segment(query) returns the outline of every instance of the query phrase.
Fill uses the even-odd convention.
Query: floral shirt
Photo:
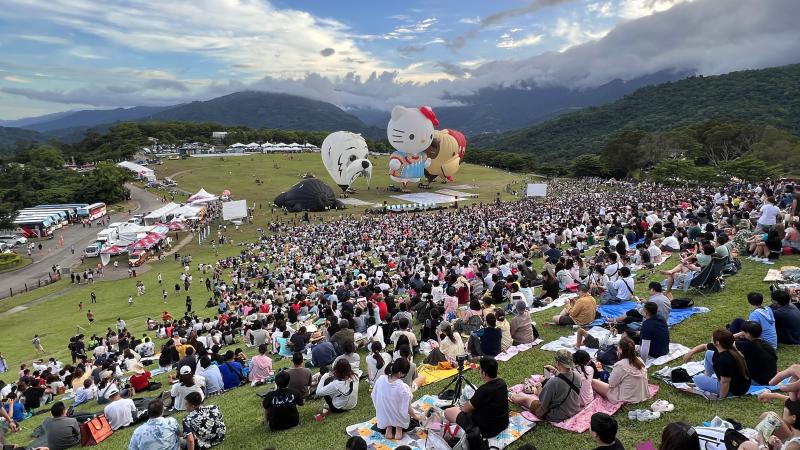
[[[220,443],[224,440],[227,430],[224,422],[222,413],[216,405],[201,406],[188,414],[184,419],[183,424],[184,435],[193,434],[196,448],[205,449],[211,448],[212,446]]]

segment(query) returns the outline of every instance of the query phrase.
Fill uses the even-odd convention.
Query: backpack
[[[613,366],[619,360],[617,354],[617,345],[610,345],[605,347],[598,350],[596,358],[598,362],[602,363],[605,366]]]
[[[692,307],[694,306],[693,300],[690,298],[675,298],[671,300],[671,309],[680,309]]]
[[[467,447],[470,450],[493,450],[491,449],[499,450],[499,448],[494,446],[490,446],[488,440],[482,437],[478,427],[475,427],[466,433],[466,437]]]
[[[697,434],[701,450],[737,450],[741,444],[749,440],[748,438],[741,433],[733,429],[717,427],[693,427]]]
[[[741,269],[741,261],[736,258],[731,258],[730,262],[726,263],[721,272],[726,275],[734,275],[738,273]]]

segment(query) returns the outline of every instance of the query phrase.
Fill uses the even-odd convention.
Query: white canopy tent
[[[235,201],[224,202],[222,205],[223,220],[240,221],[248,216],[246,200],[239,200]]]
[[[194,194],[187,199],[187,203],[193,205],[201,203],[205,203],[219,199],[218,196],[209,193],[202,187],[198,192]]]
[[[167,221],[167,216],[174,210],[180,206],[172,201],[166,205],[153,211],[145,216],[144,220],[146,224],[151,225],[157,222],[162,222],[162,223]]]
[[[155,181],[156,179],[153,169],[151,169],[142,165],[129,161],[123,161],[119,163],[118,162],[117,166],[128,170],[133,172],[137,174],[140,179],[145,179],[149,181]]]

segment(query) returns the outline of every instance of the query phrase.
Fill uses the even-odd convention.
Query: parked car
[[[19,245],[25,244],[27,242],[27,238],[23,236],[12,234],[8,235],[0,235],[0,242],[3,242],[12,247]]]
[[[142,265],[146,261],[146,257],[147,253],[145,250],[137,250],[129,255],[129,264],[133,267],[137,267]]]
[[[101,251],[103,247],[103,242],[97,241],[87,246],[84,251],[84,255],[87,257],[95,257],[99,256]]]

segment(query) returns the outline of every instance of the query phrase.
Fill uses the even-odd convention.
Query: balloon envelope
[[[324,166],[333,180],[343,191],[347,190],[358,177],[362,176],[370,180],[372,172],[372,164],[368,159],[368,148],[365,140],[358,134],[345,131],[337,131],[327,136],[322,144],[320,153]]]
[[[342,203],[338,201],[336,195],[332,189],[319,179],[315,178],[304,178],[288,190],[280,194],[275,198],[274,203],[280,207],[284,207],[291,212],[308,211],[316,212],[343,207]]]

